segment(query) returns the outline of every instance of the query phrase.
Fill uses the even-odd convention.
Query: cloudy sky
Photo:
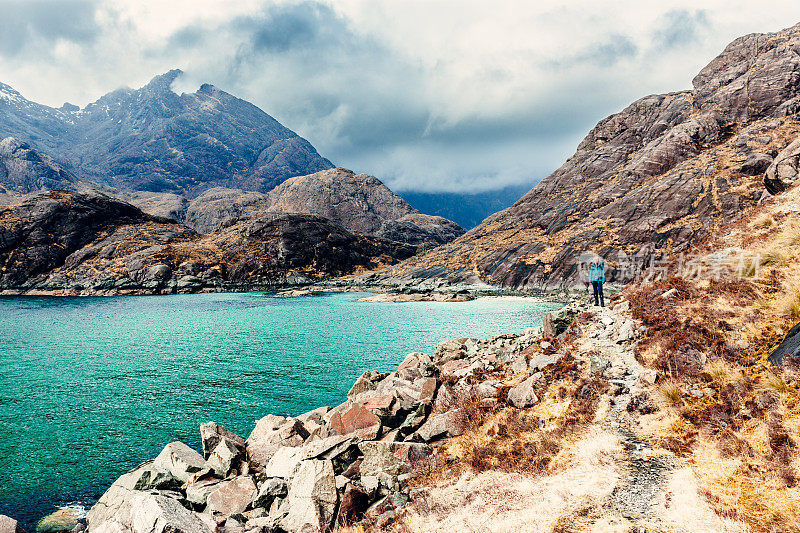
[[[800,3],[794,0],[752,2],[736,0],[614,0],[539,0],[535,1],[407,0],[212,1],[208,0],[0,0],[0,78],[30,99],[57,107],[67,100],[81,106],[120,86],[140,87],[155,75],[179,67],[186,73],[173,88],[190,92],[206,81],[254,103],[308,139],[335,164],[378,175],[396,190],[481,191],[536,181],[560,165],[594,123],[643,95],[690,88],[692,77],[731,40],[746,33],[774,31],[800,22]]]

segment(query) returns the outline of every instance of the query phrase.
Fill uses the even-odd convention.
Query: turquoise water
[[[354,379],[366,369],[392,370],[409,351],[431,352],[439,341],[459,337],[486,337],[539,325],[545,312],[557,306],[526,301],[486,299],[460,303],[358,303],[359,294],[331,294],[309,298],[278,299],[254,293],[100,298],[0,298],[0,512],[29,523],[59,506],[79,502],[90,505],[118,475],[156,454],[168,441],[181,440],[199,449],[198,424],[211,419],[246,437],[257,419],[269,413],[296,415],[319,406],[341,404]]]

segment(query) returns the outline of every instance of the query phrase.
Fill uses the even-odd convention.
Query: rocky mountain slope
[[[83,179],[126,190],[169,192],[193,197],[210,188],[220,186],[253,190],[267,191],[287,178],[331,168],[332,164],[317,153],[313,146],[255,106],[206,83],[194,93],[176,94],[170,87],[181,71],[173,70],[155,78],[140,89],[120,89],[104,96],[82,109],[68,105],[56,109],[29,101],[8,85],[0,84],[0,137],[12,136],[30,143],[80,175]]]
[[[10,202],[32,192],[49,189],[73,189],[79,184],[79,179],[73,174],[67,171],[51,158],[34,149],[28,144],[9,137],[0,140],[0,192],[8,198],[4,203]]]
[[[763,194],[762,175],[775,156],[795,138],[800,128],[797,112],[800,108],[800,25],[776,33],[747,35],[734,41],[693,79],[693,90],[643,97],[622,111],[601,121],[580,144],[575,154],[511,207],[494,215],[456,241],[396,267],[370,280],[392,283],[484,283],[515,288],[553,286],[575,278],[575,262],[581,252],[591,249],[607,258],[613,279],[622,279],[629,271],[619,253],[648,259],[651,254],[677,252],[713,232],[717,227],[740,217],[744,209],[755,204]]]
[[[171,220],[148,215],[131,205],[95,192],[80,193],[52,190],[0,211],[0,289],[6,294],[37,294],[43,292],[61,294],[132,294],[254,289],[276,286],[287,282],[319,279],[353,273],[386,265],[408,257],[417,250],[412,246],[354,234],[327,219],[311,215],[266,213],[242,220],[233,220],[212,234],[202,235]]]
[[[309,143],[253,105],[207,84],[192,94],[176,94],[170,87],[181,72],[174,70],[157,77],[139,90],[121,89],[108,94],[83,109],[68,105],[56,109],[31,102],[7,85],[0,84],[0,138],[10,134],[24,140],[23,144],[11,138],[0,147],[0,161],[7,169],[0,172],[0,202],[7,204],[21,199],[24,195],[43,189],[75,189],[78,178],[59,164],[74,170],[85,188],[91,187],[134,204],[150,214],[172,218],[201,232],[210,233],[226,220],[268,211],[321,215],[354,232],[378,236],[414,245],[436,245],[450,241],[464,233],[458,225],[440,217],[425,217],[373,177],[337,168],[319,155]],[[265,195],[290,177],[300,177],[271,194]]]
[[[447,219],[422,214],[390,190],[377,178],[342,168],[335,168],[308,175],[290,178],[267,193],[217,187],[208,190],[191,200],[175,194],[139,192],[124,194],[127,200],[150,214],[174,218],[200,232],[209,233],[228,219],[246,217],[265,212],[314,214],[325,217],[355,233],[370,235],[415,245],[437,245],[452,241],[464,233],[461,227]]]

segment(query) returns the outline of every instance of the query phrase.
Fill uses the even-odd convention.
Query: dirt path
[[[623,449],[621,469],[623,473],[603,509],[607,514],[602,521],[611,530],[646,532],[671,531],[746,531],[742,524],[719,518],[699,494],[698,486],[690,467],[669,451],[654,445],[635,430],[638,411],[627,409],[635,398],[644,394],[655,395],[651,374],[636,361],[633,350],[637,328],[624,311],[604,308],[596,310],[596,319],[589,327],[580,352],[591,353],[591,366],[593,371],[602,372],[612,385],[611,407],[607,417],[599,423],[602,428],[618,436]],[[685,508],[676,508],[673,501],[680,501]]]

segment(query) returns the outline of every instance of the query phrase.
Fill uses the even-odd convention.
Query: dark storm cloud
[[[661,16],[653,33],[653,42],[656,47],[662,48],[673,48],[698,42],[703,31],[710,28],[710,21],[707,13],[703,9],[691,12],[687,10],[672,10]]]
[[[3,0],[0,3],[0,55],[7,57],[16,56],[27,47],[41,44],[52,45],[57,39],[64,39],[78,43],[88,43],[94,40],[101,31],[94,19],[96,6],[94,1],[81,0]]]

